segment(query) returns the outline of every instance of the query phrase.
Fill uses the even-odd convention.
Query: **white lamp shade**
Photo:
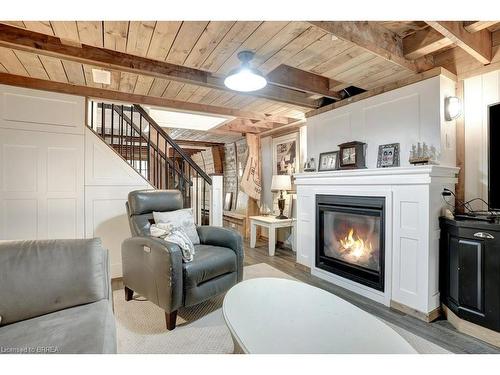
[[[272,177],[272,181],[271,190],[276,191],[286,190],[287,191],[291,190],[291,179],[290,175],[273,175]]]
[[[257,71],[253,69],[243,67],[236,70],[230,73],[230,75],[225,78],[224,84],[229,88],[236,91],[245,92],[249,92],[258,90],[264,88],[267,84],[267,80]]]

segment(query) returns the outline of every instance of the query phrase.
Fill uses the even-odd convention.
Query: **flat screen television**
[[[491,209],[495,211],[500,211],[500,103],[489,105],[488,112],[488,167],[489,165],[488,177],[489,181],[488,186],[488,202]]]

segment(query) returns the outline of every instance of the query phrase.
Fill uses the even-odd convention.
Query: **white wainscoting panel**
[[[395,223],[393,231],[393,242],[394,246],[393,259],[392,300],[408,306],[418,306],[419,311],[427,312],[428,278],[429,219],[428,208],[429,203],[428,186],[424,185],[415,185],[411,186],[393,186]]]
[[[315,242],[315,195],[305,189],[301,186],[297,186],[297,232],[296,237],[297,245],[297,262],[308,267],[312,267],[314,262]]]
[[[11,198],[9,199],[1,199],[0,205],[2,214],[0,226],[0,240],[23,239],[38,239],[38,216],[39,218],[37,199],[29,198]]]
[[[0,220],[0,239],[36,239],[59,238],[82,238],[84,234],[84,135],[18,130],[0,128],[0,210],[2,214]]]
[[[409,166],[408,158],[412,143],[424,142],[435,147],[441,154],[442,165],[455,166],[454,122],[446,122],[442,119],[444,102],[441,98],[455,88],[455,83],[442,76],[438,76],[378,95],[311,117],[307,119],[307,143],[308,157],[313,157],[318,161],[319,153],[337,150],[340,143],[357,140],[367,143],[366,154],[366,167],[371,168],[376,168],[379,145],[391,143],[400,143],[400,166]]]
[[[118,186],[124,186],[143,185],[148,182],[141,176],[129,165],[113,150],[89,129],[85,128],[85,153],[86,157],[85,170],[85,184],[91,186],[103,185]]]
[[[122,277],[121,254],[121,245],[124,240],[131,236],[125,205],[130,191],[154,188],[143,178],[114,151],[90,130],[86,128],[85,137],[85,234],[87,238],[100,237],[104,247],[110,251],[111,277]]]
[[[0,85],[0,127],[24,130],[30,130],[48,132],[82,134],[85,116],[85,98],[77,96],[22,88],[12,86]]]
[[[82,222],[79,222],[80,213],[78,211],[78,200],[74,198],[49,198],[47,201],[47,238],[67,238],[69,239],[82,237],[78,230],[79,224],[81,227]]]
[[[121,255],[121,245],[123,241],[131,236],[125,205],[129,192],[136,190],[147,189],[148,185],[140,185],[136,186],[86,186],[85,206],[86,216],[86,238],[100,237],[104,247],[110,251],[111,274],[113,278],[122,276]]]

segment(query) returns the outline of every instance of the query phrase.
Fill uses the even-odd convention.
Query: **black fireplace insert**
[[[385,209],[385,197],[332,195],[316,195],[316,256],[315,261],[316,267],[381,291],[384,291],[384,271],[385,225],[384,221]]]

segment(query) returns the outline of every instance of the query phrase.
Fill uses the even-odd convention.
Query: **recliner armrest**
[[[232,249],[237,254],[238,270],[238,281],[241,281],[243,276],[243,265],[244,253],[242,236],[237,232],[227,228],[212,226],[198,226],[197,229],[201,244],[203,244],[224,247]]]
[[[124,285],[142,295],[168,312],[177,310],[182,304],[183,277],[182,262],[182,252],[178,245],[150,236],[137,236],[125,240],[122,244],[122,257],[123,277]]]

